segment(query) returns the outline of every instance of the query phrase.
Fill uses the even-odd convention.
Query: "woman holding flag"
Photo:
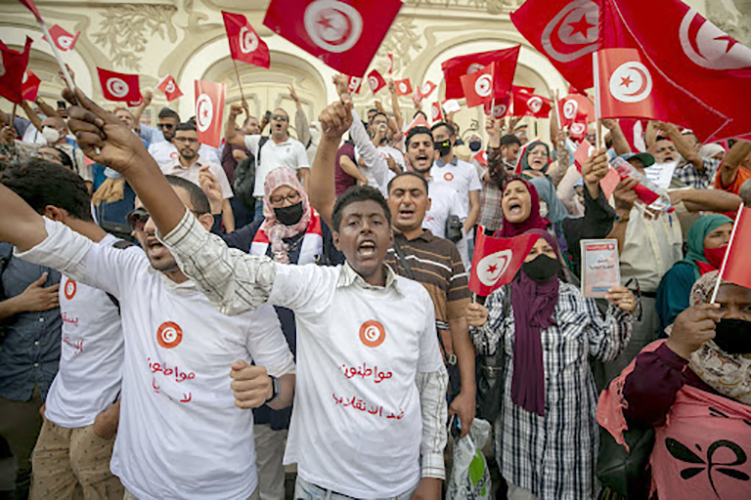
[[[509,485],[508,499],[525,499],[594,498],[596,488],[594,471],[599,437],[595,417],[597,397],[594,380],[587,361],[591,356],[606,362],[616,357],[630,340],[636,299],[629,290],[621,286],[612,288],[606,297],[610,304],[605,317],[600,314],[593,299],[582,297],[579,290],[564,278],[562,258],[554,237],[543,229],[533,229],[525,233],[540,236],[511,284],[497,289],[488,296],[485,306],[471,303],[466,314],[478,355],[492,355],[499,349],[505,349],[503,372],[507,374],[500,411],[495,423],[495,451],[500,470]]]

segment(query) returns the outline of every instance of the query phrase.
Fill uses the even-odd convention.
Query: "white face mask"
[[[42,134],[48,143],[49,144],[53,144],[57,142],[60,138],[60,132],[56,129],[52,127],[46,126],[42,129]]]
[[[539,205],[540,203],[539,212],[541,217],[547,217],[549,210],[548,206],[546,202],[542,200],[540,200]]]

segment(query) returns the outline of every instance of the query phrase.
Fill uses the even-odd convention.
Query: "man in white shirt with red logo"
[[[7,188],[0,186],[0,239],[15,244],[19,257],[32,262],[45,262],[77,281],[108,291],[120,301],[124,339],[121,414],[110,470],[119,477],[126,490],[124,499],[258,499],[252,413],[243,409],[267,404],[275,409],[290,405],[294,390],[294,362],[273,309],[269,307],[231,317],[218,313],[177,266],[173,255],[155,238],[155,225],[139,202],[128,218],[134,233],[145,251],[119,250],[97,244],[60,223],[39,216]],[[208,199],[198,186],[181,178],[170,177],[161,194],[176,197],[195,221],[206,229],[213,224]],[[141,144],[140,150],[156,170],[156,165]],[[123,135],[130,132],[118,125]]]
[[[423,285],[398,276],[383,261],[393,238],[390,225],[390,212],[380,192],[370,187],[354,187],[340,197],[331,212],[335,244],[348,258],[344,266],[332,267],[277,265],[267,257],[251,256],[227,247],[219,237],[209,234],[166,188],[166,181],[139,141],[77,89],[76,98],[84,107],[71,107],[71,125],[87,155],[120,171],[131,182],[164,236],[159,236],[178,261],[182,270],[192,277],[217,308],[225,314],[239,314],[267,303],[291,308],[296,314],[298,374],[294,409],[284,463],[298,463],[298,480],[295,498],[440,498],[444,473],[443,452],[446,442],[446,373],[437,343],[433,303]],[[351,123],[351,101],[337,101],[320,115],[323,133],[316,161],[334,162],[339,142]],[[333,182],[333,178],[317,179],[313,168],[311,183]]]
[[[43,409],[44,422],[32,456],[33,475],[30,499],[73,498],[76,488],[80,488],[86,498],[110,498],[123,495],[123,488],[118,478],[111,473],[109,465],[118,424],[123,358],[123,338],[118,306],[104,291],[79,283],[67,276],[62,276],[59,297],[62,326],[61,352],[59,370],[49,390]],[[32,160],[25,164],[10,166],[3,171],[2,182],[29,203],[36,212],[66,224],[98,245],[110,247],[121,241],[103,230],[92,220],[88,191],[84,181],[76,174],[52,162]]]

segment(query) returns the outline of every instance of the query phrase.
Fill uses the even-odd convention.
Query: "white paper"
[[[669,163],[656,163],[652,166],[645,169],[645,175],[656,185],[660,188],[667,190],[670,186],[677,163],[673,162]]]
[[[450,113],[455,112],[460,110],[461,108],[457,100],[455,99],[448,99],[441,104],[443,108],[446,113]]]

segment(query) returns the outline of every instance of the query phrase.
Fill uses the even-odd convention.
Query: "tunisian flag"
[[[63,52],[73,50],[76,43],[81,33],[79,30],[74,36],[58,25],[57,24],[52,26],[49,30],[52,41],[57,47],[59,49]]]
[[[656,68],[636,49],[604,49],[597,52],[594,57],[595,65],[595,102],[599,109],[598,116],[602,118],[640,118],[660,120],[684,126],[693,130],[700,141],[704,141],[727,123],[726,118],[684,92],[670,81],[664,78],[660,70]]]
[[[27,68],[32,40],[27,36],[23,52],[18,52],[10,49],[0,40],[0,96],[4,97],[10,101],[17,104],[21,104],[23,99],[22,83],[24,79],[24,74]]]
[[[41,81],[34,73],[27,69],[26,68],[22,81],[22,96],[24,100],[29,101],[35,101],[37,97]]]
[[[347,2],[336,0],[272,0],[268,8],[263,24],[282,37],[314,56],[319,58],[327,65],[343,73],[360,77],[364,75],[402,5],[401,0],[348,0]]]
[[[195,107],[196,125],[199,142],[216,148],[220,148],[221,142],[223,113],[225,104],[226,88],[226,84],[221,84],[213,82],[201,81],[195,81],[195,97],[196,95]]]
[[[445,121],[445,117],[443,108],[439,102],[434,102],[431,106],[431,118],[434,123],[441,122]]]
[[[582,123],[586,124],[595,121],[595,110],[593,105],[587,97],[579,94],[571,94],[557,101],[557,111],[560,121],[562,127],[570,127],[575,123]]]
[[[502,118],[509,115],[511,111],[510,107],[511,101],[510,95],[508,95],[502,99],[496,99],[495,105],[491,102],[485,103],[484,107],[484,111],[485,115],[490,116],[497,119]]]
[[[508,92],[511,88],[519,54],[520,45],[507,49],[471,54],[460,56],[444,61],[441,65],[446,86],[445,98],[450,99],[456,99],[464,97],[461,77],[483,69],[492,62],[496,62],[496,77],[500,83],[498,89],[501,94]]]
[[[396,87],[396,92],[397,96],[403,96],[412,94],[413,90],[411,83],[409,79],[399,80],[394,82]]]
[[[751,248],[751,209],[741,205],[737,215],[720,274],[721,279],[728,281],[746,288],[751,288],[751,266],[748,265],[748,249]]]
[[[485,236],[484,227],[478,226],[473,257],[473,264],[468,289],[480,296],[487,296],[496,289],[511,282],[521,267],[531,249],[539,238],[538,234],[526,234],[510,238],[498,238]]]
[[[348,88],[351,93],[359,94],[360,90],[363,81],[362,77],[349,76]]]
[[[179,88],[174,78],[170,74],[161,81],[157,87],[157,89],[163,92],[166,95],[168,103],[182,96],[183,94]]]
[[[141,98],[141,94],[139,84],[139,75],[124,74],[103,69],[97,67],[97,71],[102,89],[103,95],[106,100],[121,102],[138,102]]]
[[[246,63],[266,68],[270,68],[270,56],[268,46],[258,35],[249,23],[244,15],[231,13],[222,11],[223,18],[228,39],[232,59],[238,60]]]
[[[640,49],[646,57],[670,79],[707,106],[732,120],[708,140],[751,135],[751,102],[748,98],[748,91],[751,86],[751,50],[726,34],[692,8],[678,0],[603,0],[603,22],[609,28],[603,31],[603,47],[632,47]]]
[[[578,89],[586,89],[593,86],[591,54],[600,48],[600,0],[527,0],[522,6],[510,15],[511,21],[523,36],[540,52],[545,55],[564,77]],[[650,12],[648,18],[657,25],[656,30],[662,37],[663,31],[659,26],[662,21],[660,17],[654,14],[654,8],[645,6],[641,13]]]
[[[375,94],[387,85],[385,80],[381,74],[376,70],[372,70],[367,77],[368,84],[373,94]]]
[[[491,63],[481,70],[462,76],[461,81],[464,95],[466,99],[467,106],[471,108],[493,101],[497,95],[499,98],[502,93],[496,91],[495,64]]]
[[[538,118],[545,118],[549,117],[552,108],[550,99],[537,95],[514,91],[513,96],[514,101],[513,108],[513,116],[532,116]]]

